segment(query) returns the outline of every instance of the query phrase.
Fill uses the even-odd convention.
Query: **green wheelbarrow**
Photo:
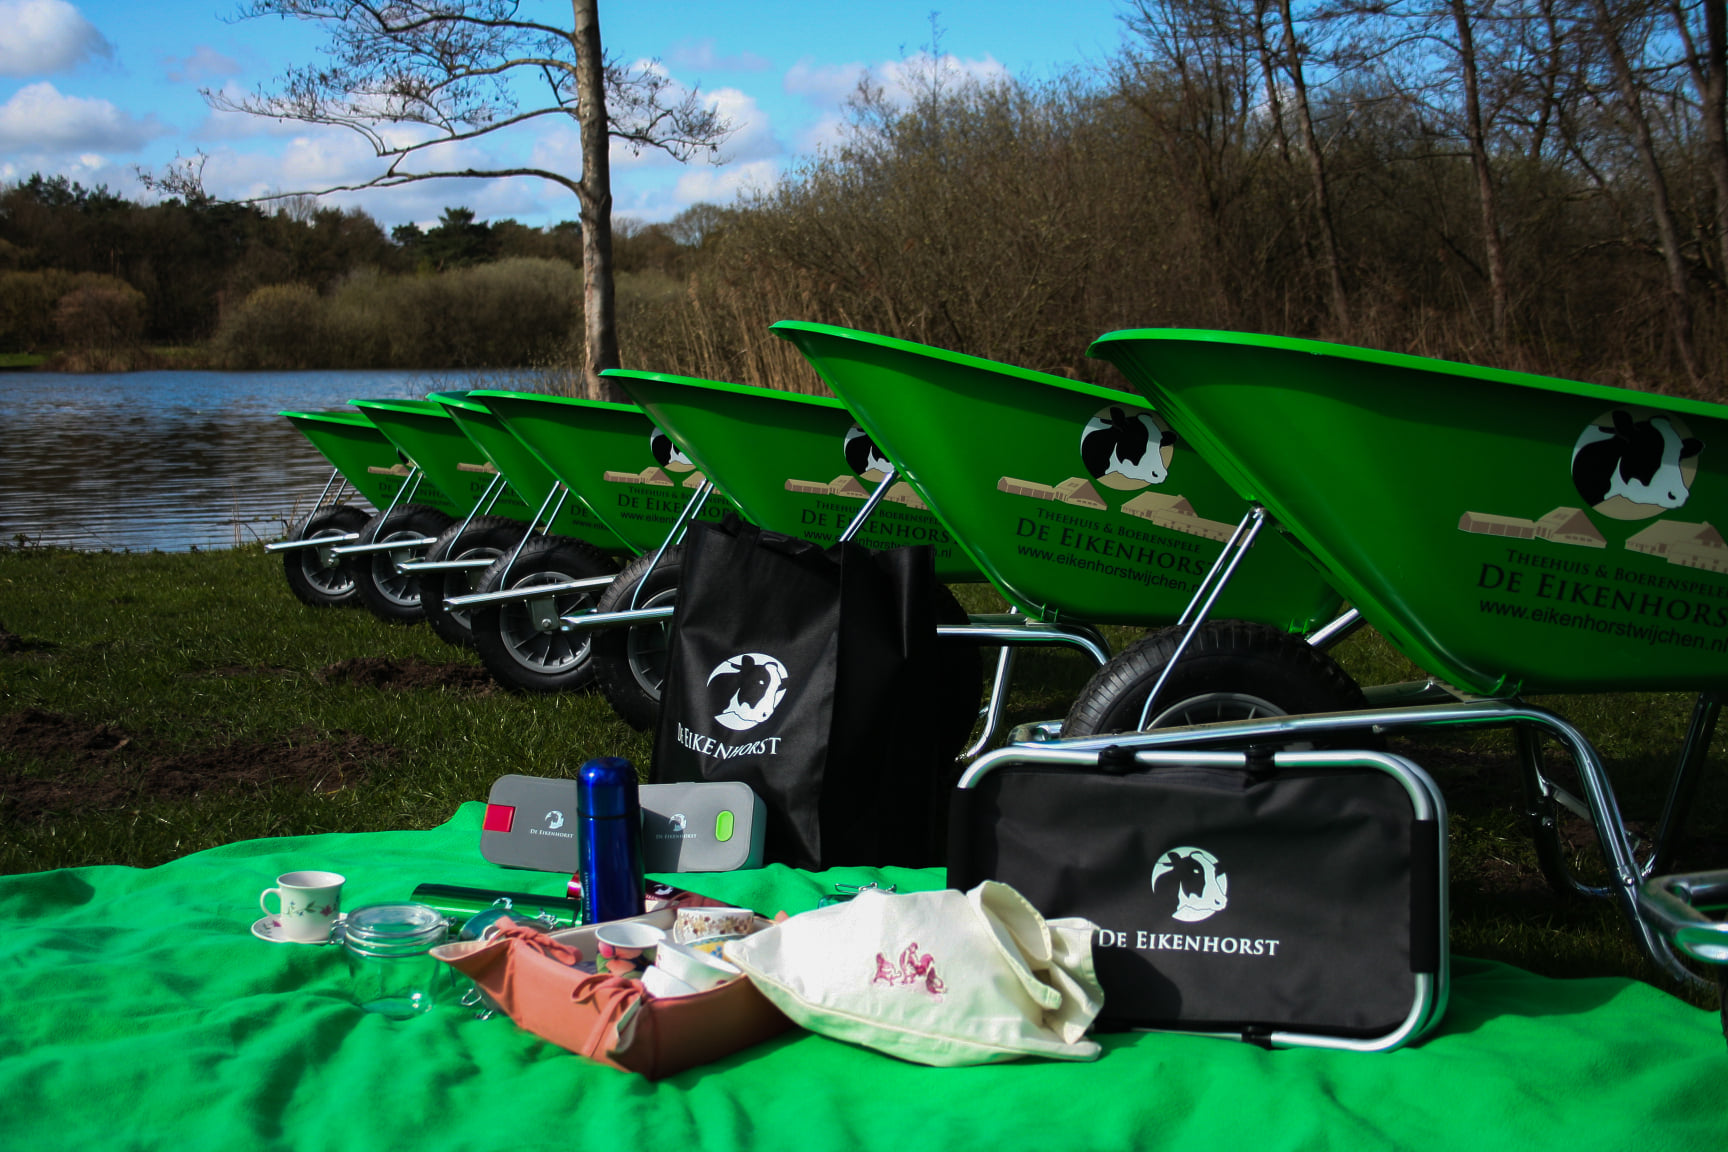
[[[537,511],[553,483],[543,466],[481,406],[465,404],[464,393],[443,393],[424,400],[355,402],[402,451],[416,461],[435,485],[455,497],[459,518],[428,534],[433,541],[421,551],[373,553],[370,559],[371,579],[361,581],[362,594],[376,590],[367,602],[383,619],[424,620],[448,643],[473,646],[471,623],[465,611],[446,609],[447,597],[474,590],[481,572],[495,559],[518,546],[527,534],[539,534]],[[566,502],[545,530],[588,552],[591,563],[607,568],[604,553],[619,548],[615,537],[578,503]],[[397,508],[378,538],[413,545],[426,516],[421,510]]]
[[[843,405],[834,399],[661,373],[609,369],[604,375],[618,382],[687,458],[753,523],[770,531],[823,544],[849,539],[874,549],[927,544],[932,550],[936,577],[942,582],[974,582],[982,579],[977,569],[909,485],[899,479]],[[649,647],[640,629],[628,647],[611,635],[597,641],[600,679],[618,712],[640,728],[650,726],[657,715],[664,672],[664,647]],[[981,634],[996,636],[995,621],[973,621],[944,588],[937,613],[944,636],[942,683],[953,693],[953,706],[943,711],[956,717],[956,752],[975,722],[981,677],[976,647]],[[1042,629],[1040,640],[1075,644],[1102,663],[1108,648],[1093,630]],[[670,552],[662,558],[654,587],[662,593],[662,611],[669,615],[680,557]],[[639,608],[642,598],[630,601],[628,576],[602,598],[601,613]]]
[[[646,609],[670,592],[649,584],[637,598],[634,584],[655,575],[654,561],[669,550],[692,517],[719,518],[730,501],[708,499],[714,488],[636,406],[502,390],[476,390],[466,398],[490,411],[558,482],[548,498],[556,507],[540,509],[537,520],[557,519],[561,506],[574,502],[617,540],[617,550],[637,558],[620,573],[609,558],[597,563],[593,547],[553,538],[526,541],[484,570],[474,592],[446,599],[448,608],[470,612],[475,644],[492,675],[509,688],[532,692],[562,691],[587,685],[595,676],[593,627],[584,625],[603,593],[627,587]],[[661,631],[659,620],[608,614],[602,626],[648,630],[636,643],[652,647]]]
[[[392,509],[404,498],[449,515],[455,505],[433,485],[424,482],[424,476],[362,412],[339,410],[335,411],[287,411],[281,412],[332,465],[331,475],[309,513],[284,540],[266,545],[266,553],[282,553],[287,581],[296,598],[313,607],[360,604],[361,588],[352,567],[334,549],[359,542],[372,516],[346,499],[350,488],[375,508]]]
[[[1219,564],[1247,504],[1138,396],[889,337],[822,324],[782,321],[772,330],[798,347],[981,571],[1026,619],[1043,625],[1114,624],[1163,628],[1181,620],[1196,587]],[[1339,618],[1340,596],[1286,541],[1276,540],[1244,558],[1214,610],[1232,623],[1209,625],[1193,645],[1202,655],[1167,695],[1154,726],[1360,706],[1365,702],[1323,650],[1348,632],[1356,617]],[[1116,711],[1071,713],[1066,725],[1073,734],[1086,735],[1121,725]],[[1142,655],[1170,649],[1179,633],[1163,629],[1128,650]],[[1001,690],[1011,649],[1003,649],[996,682]]]
[[[1712,454],[1728,451],[1728,406],[1296,339],[1206,331],[1142,330],[1111,333],[1094,342],[1090,354],[1113,361],[1249,505],[1239,545],[1248,548],[1256,525],[1274,523],[1298,542],[1338,590],[1400,651],[1449,690],[1446,703],[1226,723],[1160,733],[1062,742],[1077,752],[1111,742],[1138,748],[1318,739],[1456,725],[1509,725],[1516,731],[1527,810],[1544,870],[1557,886],[1618,901],[1650,958],[1679,978],[1691,980],[1654,917],[1640,914],[1639,888],[1648,876],[1668,872],[1728,683],[1728,546],[1714,525],[1728,520],[1728,469],[1711,466]],[[1628,832],[1598,751],[1560,715],[1524,702],[1524,694],[1676,690],[1699,693],[1658,830],[1646,845]],[[1559,834],[1560,808],[1572,810],[1592,824],[1612,879],[1590,884],[1571,872]],[[1093,682],[1096,694],[1124,696],[1144,714],[1160,707],[1161,684],[1182,659],[1180,647],[1165,665]],[[1571,755],[1582,797],[1559,785],[1542,762],[1543,736],[1555,738]]]

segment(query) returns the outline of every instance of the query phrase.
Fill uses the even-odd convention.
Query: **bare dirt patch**
[[[48,642],[31,641],[9,631],[0,624],[0,654],[19,654],[50,651],[57,646]]]
[[[331,793],[364,781],[373,767],[390,762],[396,755],[394,748],[352,733],[322,734],[306,728],[274,740],[241,740],[205,747],[166,747],[147,736],[135,736],[114,725],[92,724],[40,709],[30,708],[0,716],[0,748],[11,760],[32,759],[53,765],[55,770],[27,775],[18,771],[0,771],[0,822],[37,822],[54,815],[83,815],[145,803],[261,791],[274,787],[300,788],[313,793]]]
[[[327,666],[317,674],[319,681],[329,684],[340,683],[403,690],[448,688],[475,694],[489,694],[497,690],[496,683],[484,668],[464,663],[434,663],[415,658],[362,657],[341,661]]]

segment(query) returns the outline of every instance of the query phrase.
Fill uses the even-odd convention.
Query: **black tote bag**
[[[946,679],[936,641],[935,580],[928,546],[876,553],[850,542],[826,548],[729,519],[720,525],[694,524],[687,533],[651,774],[653,782],[742,781],[764,800],[768,815],[765,859],[811,870],[842,864],[919,866],[939,863],[956,709],[942,704],[960,698]],[[976,675],[969,708],[976,709]]]

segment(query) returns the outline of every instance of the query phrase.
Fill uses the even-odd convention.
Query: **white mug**
[[[283,939],[300,942],[323,942],[328,940],[339,912],[341,891],[345,878],[339,874],[323,871],[295,871],[278,876],[277,887],[266,889],[260,896],[260,908],[275,921]],[[268,899],[273,893],[277,896],[280,908],[273,911],[268,905]]]

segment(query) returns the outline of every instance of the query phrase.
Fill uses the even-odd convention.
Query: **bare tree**
[[[572,192],[579,202],[584,272],[585,372],[591,396],[610,392],[598,373],[619,364],[613,284],[609,142],[618,139],[635,151],[658,149],[683,162],[703,153],[712,158],[734,127],[691,90],[682,90],[654,63],[629,67],[603,54],[596,0],[573,0],[569,28],[528,19],[519,0],[254,0],[241,11],[242,18],[277,17],[320,25],[327,37],[320,64],[292,68],[274,87],[237,100],[205,89],[203,95],[213,107],[282,120],[339,126],[360,134],[388,166],[369,180],[317,189],[317,194],[394,186],[440,178],[530,176],[548,180]],[[583,164],[580,178],[549,168],[526,166],[479,167],[441,164],[432,148],[471,141],[534,121],[561,117],[577,122]],[[159,178],[158,185],[177,192],[172,174]]]
[[[1596,29],[1611,66],[1612,83],[1632,132],[1632,142],[1647,182],[1657,236],[1668,277],[1667,294],[1671,326],[1681,361],[1694,388],[1702,386],[1702,372],[1694,339],[1689,274],[1680,231],[1641,86],[1628,46],[1643,30],[1637,26],[1637,11],[1611,10],[1606,0],[1592,0]]]
[[[1283,31],[1283,43],[1278,62],[1288,78],[1303,149],[1306,154],[1320,236],[1322,263],[1327,273],[1333,319],[1341,337],[1349,339],[1352,326],[1347,292],[1344,284],[1340,248],[1334,225],[1334,214],[1324,153],[1314,121],[1305,61],[1311,50],[1299,37],[1291,0],[1274,0]]]
[[[1719,0],[1706,0],[1693,5],[1677,0],[1669,0],[1668,8],[1683,50],[1683,58],[1697,95],[1706,163],[1715,191],[1715,226],[1718,251],[1717,281],[1728,285],[1728,7]]]

